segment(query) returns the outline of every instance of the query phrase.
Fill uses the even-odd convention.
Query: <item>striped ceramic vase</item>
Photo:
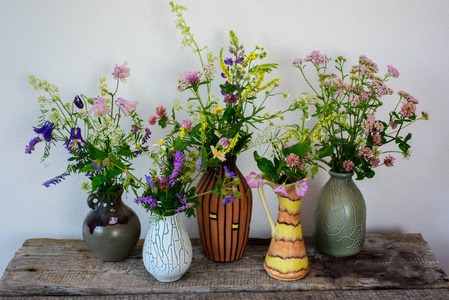
[[[225,176],[224,166],[235,174],[240,180],[238,187],[241,196],[233,201],[223,206],[222,199],[218,199],[216,194],[208,193],[197,198],[201,205],[196,210],[196,217],[201,241],[206,257],[214,261],[221,262],[231,262],[239,259],[243,257],[248,242],[252,209],[252,193],[244,177],[236,165],[236,157],[232,157],[221,163],[221,167],[212,167],[207,170],[207,173],[202,176],[196,188],[197,195],[212,190],[217,180],[217,176],[223,180]]]
[[[262,184],[258,189],[261,200],[268,217],[271,226],[272,238],[264,263],[264,267],[268,274],[274,278],[282,280],[296,280],[305,276],[309,271],[309,264],[302,232],[300,215],[301,197],[295,196],[295,184],[285,185],[287,193],[287,197],[278,196],[279,203],[278,218],[275,224],[268,207],[264,194]],[[274,189],[278,186],[274,183],[264,179],[264,184],[267,184]]]

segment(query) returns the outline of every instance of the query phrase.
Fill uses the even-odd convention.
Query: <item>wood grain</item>
[[[272,278],[264,271],[263,264],[269,240],[250,239],[244,258],[232,263],[219,263],[211,261],[205,257],[199,240],[193,240],[193,262],[187,273],[178,281],[171,283],[161,283],[154,279],[146,270],[141,259],[142,240],[141,239],[129,257],[123,262],[103,262],[93,257],[82,240],[31,239],[26,241],[9,264],[0,282],[0,297],[16,297],[21,299],[25,297],[66,296],[91,296],[97,298],[101,296],[107,299],[117,299],[126,295],[136,299],[174,298],[186,299],[278,299],[294,297],[300,299],[312,298],[323,299],[347,298],[392,299],[449,299],[449,279],[442,270],[432,251],[420,234],[397,234],[387,235],[369,234],[363,251],[351,258],[334,258],[323,255],[314,250],[311,237],[304,238],[310,263],[310,271],[302,280],[292,281],[280,281]]]

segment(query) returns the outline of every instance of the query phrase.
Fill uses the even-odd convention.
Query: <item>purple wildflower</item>
[[[157,199],[153,198],[150,196],[142,196],[144,197],[136,198],[135,198],[134,202],[137,204],[149,205],[150,206],[150,210],[153,210],[157,208]]]
[[[142,143],[145,144],[149,139],[151,135],[151,130],[148,128],[146,128],[145,131],[145,135],[142,140]]]
[[[310,61],[315,65],[323,65],[332,59],[325,54],[320,54],[320,51],[315,50],[313,51],[312,51],[310,55],[306,56],[307,57],[303,60],[306,61]]]
[[[81,130],[78,126],[75,130],[75,128],[71,128],[71,132],[69,140],[65,143],[64,144],[67,150],[71,153],[75,153],[82,148],[83,145],[87,145],[87,142],[82,138],[81,134]],[[75,132],[76,129],[76,134]]]
[[[235,178],[236,177],[235,173],[229,170],[228,168],[224,167],[225,173],[225,174],[231,178]]]
[[[176,212],[180,212],[190,208],[191,206],[191,204],[189,203],[187,203],[187,196],[185,195],[184,194],[182,198],[177,192],[175,195],[175,196],[179,198],[179,203],[180,201],[181,205],[180,207],[176,209]]]
[[[66,179],[64,178],[70,174],[66,172],[53,178],[41,184],[48,188],[52,184],[56,185],[57,184],[63,180]]]
[[[162,174],[159,178],[158,182],[159,186],[161,189],[165,189],[168,188],[168,184],[167,177],[163,175]]]
[[[25,153],[30,154],[35,150],[35,145],[43,140],[39,137],[34,137],[36,138],[33,138],[25,148]]]
[[[151,189],[154,189],[154,186],[152,177],[150,176],[145,175],[145,177],[147,184],[149,184]]]
[[[96,167],[97,172],[101,172],[101,166],[98,164],[94,162],[96,161],[92,160],[91,159],[91,164],[95,169]]]
[[[197,162],[197,169],[199,173],[201,171],[202,163],[202,157],[200,156]]]
[[[219,141],[218,140],[219,144],[221,144],[224,149],[228,149],[230,145],[230,143],[229,138],[225,137],[221,137]]]
[[[173,187],[177,178],[181,172],[182,170],[184,156],[181,151],[177,151],[174,155],[175,156],[174,163],[174,168],[173,172],[169,176],[169,185]]]
[[[224,198],[224,200],[223,200],[221,205],[223,206],[235,200],[237,198],[233,195],[231,195],[229,196]]]
[[[233,105],[237,103],[238,99],[238,98],[237,94],[231,94],[233,93],[226,95],[224,98],[224,102],[229,105]]]
[[[75,97],[73,102],[76,107],[80,109],[83,109],[84,107],[84,105],[79,95],[75,96]]]
[[[55,128],[55,125],[51,122],[47,120],[41,128],[34,127],[34,131],[42,137],[46,142],[50,142],[53,138],[54,141],[54,139],[52,136],[52,132]]]
[[[223,62],[227,65],[232,66],[233,65],[233,61],[232,58],[225,58]]]

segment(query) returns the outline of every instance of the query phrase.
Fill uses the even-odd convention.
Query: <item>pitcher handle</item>
[[[268,218],[269,224],[270,222],[271,232],[271,236],[274,236],[275,232],[275,223],[273,219],[270,211],[264,194],[263,187],[266,183],[268,185],[273,189],[275,189],[277,186],[274,182],[267,180],[264,179],[262,184],[258,187],[258,192],[264,209]]]

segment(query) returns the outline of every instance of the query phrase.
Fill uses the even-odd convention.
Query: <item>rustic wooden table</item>
[[[26,241],[9,264],[0,282],[0,297],[23,298],[42,298],[62,296],[71,298],[84,297],[118,299],[126,298],[141,299],[281,299],[285,298],[308,299],[449,299],[449,279],[442,270],[431,249],[420,234],[391,234],[387,235],[367,234],[364,251],[353,257],[336,259],[318,253],[313,247],[312,238],[306,238],[307,251],[311,267],[310,272],[303,279],[295,281],[279,281],[270,277],[263,269],[263,263],[268,241],[252,239],[242,260],[231,263],[216,263],[207,259],[198,240],[192,240],[194,252],[192,265],[187,273],[178,281],[171,283],[159,283],[146,270],[141,259],[142,239],[138,244],[129,258],[121,262],[104,262],[92,257],[82,240],[31,239]]]

